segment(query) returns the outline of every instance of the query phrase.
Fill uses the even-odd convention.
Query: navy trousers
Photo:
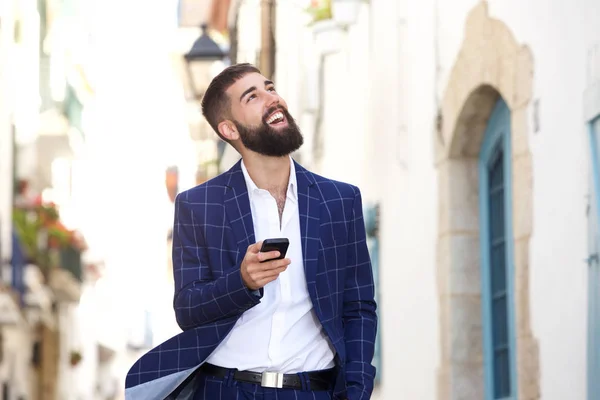
[[[193,400],[333,400],[333,385],[331,390],[327,391],[318,391],[268,388],[264,388],[257,384],[248,383],[236,381],[230,377],[220,378],[199,374],[196,380],[196,388]]]

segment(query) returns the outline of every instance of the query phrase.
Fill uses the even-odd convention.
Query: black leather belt
[[[264,372],[262,373],[250,371],[243,371],[233,370],[233,379],[242,382],[257,384],[263,387],[276,388],[302,389],[302,383],[299,374],[284,374],[273,372]],[[335,376],[335,370],[334,368],[325,370],[307,372],[306,374],[310,382],[310,390],[315,391],[323,391],[332,389]],[[207,363],[204,363],[198,370],[198,372],[220,378],[224,378],[232,370]]]

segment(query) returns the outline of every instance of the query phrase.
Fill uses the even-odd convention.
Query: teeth
[[[282,112],[278,112],[272,115],[266,122],[270,124],[277,120],[283,119],[283,114]]]

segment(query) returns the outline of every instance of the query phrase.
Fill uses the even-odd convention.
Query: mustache
[[[276,106],[270,107],[263,115],[263,122],[267,123],[266,122],[267,118],[273,113],[276,111],[280,110],[281,111],[287,116],[287,109],[285,109],[282,105],[278,105]]]

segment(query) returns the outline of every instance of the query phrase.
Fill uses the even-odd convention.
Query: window
[[[592,171],[592,182],[590,186],[590,198],[588,210],[588,227],[589,231],[588,242],[589,255],[588,260],[588,335],[588,400],[600,400],[600,394],[600,358],[600,254],[600,233],[598,227],[598,220],[600,213],[600,116],[589,123],[591,149]]]
[[[380,206],[378,202],[377,204],[365,206],[364,214],[365,226],[368,247],[372,265],[375,290],[375,298],[378,303],[379,301],[379,242]],[[379,328],[376,334],[374,356],[371,364],[376,368],[375,384],[380,383],[382,374],[381,341],[381,311],[379,311]]]
[[[497,103],[488,122],[480,154],[479,167],[480,189],[480,219],[482,316],[484,345],[484,367],[486,400],[516,399],[516,378],[513,275],[512,199],[510,128],[510,110],[501,98]]]

